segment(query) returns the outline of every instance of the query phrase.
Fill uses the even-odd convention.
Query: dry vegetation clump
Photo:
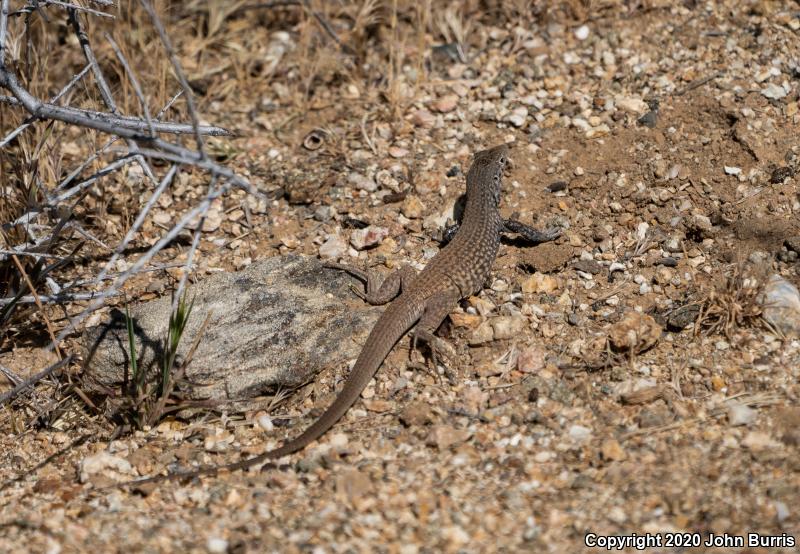
[[[768,274],[762,269],[736,264],[730,268],[725,276],[711,289],[703,293],[698,302],[700,309],[695,326],[695,333],[722,334],[730,340],[738,329],[753,327],[763,327],[767,323],[762,319],[763,307],[763,293],[767,282]]]

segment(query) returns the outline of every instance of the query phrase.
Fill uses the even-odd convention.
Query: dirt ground
[[[653,541],[645,552],[793,552],[800,537],[800,341],[765,325],[754,293],[776,274],[798,285],[800,142],[800,5],[796,2],[678,2],[574,2],[546,11],[540,3],[465,2],[458,9],[401,7],[395,20],[391,3],[344,4],[324,10],[345,51],[299,6],[220,13],[190,3],[164,14],[206,121],[237,131],[238,137],[209,139],[213,155],[271,196],[264,202],[233,191],[216,204],[200,245],[196,276],[244,268],[256,259],[291,253],[327,253],[384,271],[408,262],[421,267],[438,248],[443,215],[461,193],[472,152],[504,142],[513,143],[501,211],[537,228],[560,225],[565,231],[556,242],[533,247],[517,239],[504,241],[485,291],[462,302],[440,332],[458,351],[451,381],[443,372],[412,369],[408,338],[399,343],[354,408],[319,443],[266,468],[128,490],[103,489],[112,482],[179,468],[236,461],[296,435],[329,403],[347,368],[330,370],[280,404],[273,413],[295,416],[288,428],[264,429],[264,413],[207,413],[189,420],[168,418],[151,429],[116,436],[99,397],[94,411],[74,393],[59,397],[51,384],[0,412],[0,550],[7,552],[603,552],[603,537],[635,534]],[[100,182],[75,213],[104,243],[117,244],[147,196],[129,171]],[[207,188],[207,178],[193,171],[171,189],[129,255],[145,250]],[[47,335],[34,312],[29,326],[17,325],[4,344],[0,363],[23,373],[50,363],[40,347]],[[130,297],[144,300],[171,293],[180,269],[140,274],[125,288]],[[356,250],[347,241],[364,223],[388,231],[374,248]],[[93,275],[110,254],[96,247],[95,255],[63,270],[69,276]],[[80,132],[67,130],[62,147],[64,166],[82,159]],[[37,402],[64,406],[46,425],[30,426]],[[184,261],[190,241],[181,239],[161,253],[159,261]],[[143,54],[136,67],[153,63],[155,48],[140,39]],[[65,80],[83,66],[78,54],[64,62]],[[695,306],[694,318],[681,323],[680,307]],[[726,546],[701,546],[712,535],[729,541]],[[70,382],[81,383],[80,363],[69,369]],[[77,334],[64,349],[79,353]]]

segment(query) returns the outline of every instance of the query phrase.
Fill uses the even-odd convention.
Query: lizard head
[[[495,147],[474,153],[473,162],[467,174],[467,196],[482,196],[488,193],[497,206],[500,202],[501,186],[503,171],[508,162],[509,144],[502,144]]]

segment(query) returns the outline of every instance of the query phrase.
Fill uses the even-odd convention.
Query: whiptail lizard
[[[557,228],[541,232],[513,220],[503,220],[498,209],[500,201],[502,175],[508,160],[509,146],[505,144],[476,153],[466,178],[467,198],[462,223],[449,243],[435,255],[423,270],[416,275],[408,265],[392,273],[378,286],[372,274],[339,264],[326,264],[330,267],[347,271],[366,282],[366,293],[359,293],[370,305],[391,302],[371,331],[338,397],[316,421],[297,437],[277,448],[248,459],[226,465],[200,469],[196,471],[157,476],[125,483],[131,485],[217,473],[220,469],[235,470],[247,468],[269,459],[276,459],[300,450],[320,437],[340,419],[358,398],[396,343],[414,326],[413,339],[427,342],[435,353],[443,343],[433,334],[460,299],[479,292],[489,274],[498,250],[502,232],[515,232],[535,243],[550,241],[561,235]]]

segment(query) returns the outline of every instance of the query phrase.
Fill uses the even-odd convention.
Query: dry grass
[[[736,331],[741,328],[765,325],[762,316],[763,308],[759,300],[766,284],[768,275],[765,270],[739,264],[730,267],[728,274],[713,288],[703,293],[699,301],[700,311],[695,324],[695,333],[722,334],[730,340]]]

